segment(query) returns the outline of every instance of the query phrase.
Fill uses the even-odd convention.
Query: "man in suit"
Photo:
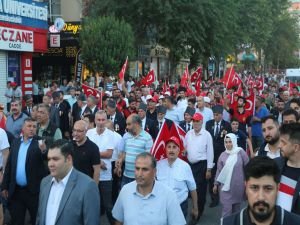
[[[58,140],[51,145],[48,154],[48,167],[50,171],[50,175],[43,179],[41,185],[41,190],[39,198],[39,207],[36,225],[43,225],[47,224],[64,225],[70,224],[75,225],[100,225],[100,203],[99,192],[96,183],[89,177],[73,168],[73,147],[72,143],[65,140]]]
[[[58,128],[60,125],[59,110],[53,105],[51,103],[51,97],[50,97],[46,95],[44,95],[43,98],[43,104],[45,104],[49,106],[50,110],[49,117],[51,122],[57,126]]]
[[[184,113],[184,120],[179,123],[179,126],[186,132],[187,132],[192,129],[193,129],[192,120],[193,115],[194,115],[196,110],[194,109],[196,108],[187,107]]]
[[[22,112],[26,114],[29,118],[31,115],[31,113],[33,109],[33,99],[32,95],[28,94],[29,95],[25,95],[23,99],[24,99],[25,103],[25,105],[22,110]]]
[[[59,127],[62,133],[62,135],[65,139],[69,139],[70,137],[70,124],[69,117],[70,107],[68,103],[63,97],[63,92],[61,91],[57,91],[52,94],[53,100],[53,106],[58,110],[59,120]]]
[[[156,129],[159,131],[161,128],[165,120],[165,115],[167,110],[166,107],[165,107],[161,105],[157,107],[157,124],[156,128],[157,127]]]
[[[149,133],[153,139],[155,139],[158,133],[158,129],[157,131],[156,126],[157,128],[156,124],[157,122],[146,117],[147,105],[141,102],[138,110],[138,114],[140,118],[142,121],[142,129],[143,129]]]
[[[122,113],[117,110],[117,108],[115,100],[111,99],[107,102],[106,110],[108,119],[110,119],[114,124],[114,130],[122,136],[124,135],[126,126],[126,122],[124,117]]]
[[[211,201],[210,207],[214,207],[218,205],[219,201],[219,197],[218,194],[214,194],[212,190],[213,188],[214,182],[217,166],[218,159],[221,154],[225,149],[224,140],[224,138],[226,134],[231,132],[231,125],[223,119],[223,107],[219,105],[217,105],[212,108],[214,119],[207,121],[206,126],[206,130],[210,133],[213,138],[214,160],[215,165],[211,172],[211,177],[209,181],[209,190],[212,202]]]
[[[91,111],[91,113],[95,115],[98,110],[97,103],[97,98],[96,100],[95,96],[90,95],[87,99],[87,105]]]
[[[37,128],[37,122],[30,118],[26,118],[22,128],[23,136],[14,140],[11,146],[10,152],[5,169],[4,177],[2,187],[2,196],[8,200],[8,206],[11,216],[11,225],[24,225],[26,210],[28,210],[30,214],[32,224],[35,224],[36,215],[38,207],[39,186],[42,179],[47,173],[44,164],[44,159],[46,159],[46,147],[44,143],[39,143],[35,137]]]

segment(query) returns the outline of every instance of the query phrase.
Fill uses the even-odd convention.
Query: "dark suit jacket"
[[[69,103],[65,100],[59,104],[59,111],[60,125],[59,127],[63,134],[64,134],[65,131],[69,131],[70,130],[69,117],[70,107]]]
[[[100,200],[98,187],[94,181],[86,175],[73,168],[67,183],[61,199],[57,214],[56,219],[55,225],[100,225]],[[39,204],[36,222],[36,225],[45,225],[47,204],[51,188],[52,180],[52,176],[49,175],[42,180],[41,185],[41,189],[39,199]]]
[[[50,121],[58,127],[60,127],[60,120],[59,113],[59,109],[57,108],[53,105],[51,105],[50,110],[50,116],[49,114]]]
[[[179,125],[185,132],[187,132],[187,128],[189,128],[185,125],[187,124],[186,121],[184,121],[184,120],[180,122]],[[192,125],[190,129],[193,129],[193,127]]]
[[[154,140],[157,136],[158,132],[157,125],[155,121],[150,119],[146,117],[146,120],[144,130],[148,132]]]
[[[224,140],[225,134],[223,133],[222,135],[222,131],[229,133],[231,132],[231,126],[227,121],[223,120],[221,120],[221,124],[219,126],[219,132],[217,136],[214,135],[215,121],[214,119],[212,120],[207,121],[206,125],[206,129],[211,135],[213,139],[214,155],[214,161],[216,164],[221,153],[225,150]]]
[[[31,116],[31,112],[29,113],[27,106],[25,106],[22,108],[22,112],[28,116],[29,118]],[[32,111],[32,106],[31,109]]]
[[[122,136],[124,135],[126,127],[126,122],[124,117],[122,113],[117,110],[116,113],[114,120],[114,130]]]
[[[33,194],[39,194],[39,189],[40,183],[43,177],[47,176],[47,171],[44,162],[46,159],[47,154],[42,154],[42,153],[38,146],[38,141],[35,136],[32,140],[27,153],[25,170],[26,170],[27,183],[27,187],[29,191]],[[13,142],[10,149],[10,153],[7,162],[4,175],[2,186],[2,190],[8,190],[9,194],[9,199],[13,194],[16,187],[16,173],[18,154],[21,142],[21,138],[16,138]]]

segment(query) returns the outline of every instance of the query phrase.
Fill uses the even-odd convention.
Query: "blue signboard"
[[[21,25],[29,27],[44,29],[48,29],[48,7],[47,3],[38,2],[33,0],[0,0],[0,22],[4,22],[9,23]]]

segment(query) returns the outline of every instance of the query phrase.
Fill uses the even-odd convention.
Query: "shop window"
[[[16,52],[8,52],[8,76],[7,80],[17,82],[18,86],[19,85],[21,84],[20,80],[20,54]]]

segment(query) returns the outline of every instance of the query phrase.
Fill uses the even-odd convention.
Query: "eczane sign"
[[[4,27],[0,26],[0,49],[6,50],[17,51],[33,52],[34,50],[34,36],[32,31],[16,29],[12,28]]]

